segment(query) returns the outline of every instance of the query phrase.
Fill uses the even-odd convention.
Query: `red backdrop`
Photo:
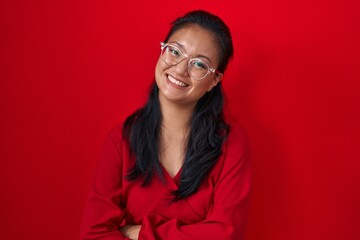
[[[253,150],[253,190],[247,240],[295,240],[299,239],[360,240],[360,106],[360,48],[359,0],[341,0],[324,1],[316,0],[294,1],[277,0],[233,1],[229,0],[167,1],[82,1],[2,1],[0,5],[1,56],[0,115],[0,239],[12,240],[19,239],[77,239],[82,212],[102,140],[111,127],[144,103],[159,53],[159,42],[164,39],[170,21],[191,9],[202,8],[220,15],[231,27],[236,53],[223,82],[228,101],[227,111],[248,129]]]

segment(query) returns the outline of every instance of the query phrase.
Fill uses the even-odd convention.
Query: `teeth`
[[[168,79],[173,83],[177,85],[182,87],[186,87],[188,85],[184,83],[177,80],[170,75],[168,75]]]

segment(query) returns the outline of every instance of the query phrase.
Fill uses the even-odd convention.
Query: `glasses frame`
[[[190,76],[197,80],[201,80],[205,78],[211,73],[220,73],[219,71],[214,68],[213,68],[203,60],[199,58],[193,58],[182,51],[176,45],[169,43],[160,42],[161,50],[161,58],[164,63],[170,66],[174,66],[178,64],[185,59],[189,59],[188,61],[187,70]],[[207,66],[208,70],[204,77],[200,78],[195,77],[191,75],[189,68],[189,63],[194,60],[199,60],[205,64]],[[162,52],[164,48],[168,47],[169,46],[173,47],[177,49],[178,49],[181,54],[180,61],[174,64],[169,64],[164,60],[162,56]]]

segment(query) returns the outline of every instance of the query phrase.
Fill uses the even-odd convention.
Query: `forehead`
[[[189,26],[185,27],[178,30],[169,38],[168,42],[175,42],[179,43],[186,52],[188,54],[194,57],[201,55],[207,56],[213,63],[218,63],[218,47],[215,41],[215,39],[212,33],[198,26],[194,25]]]

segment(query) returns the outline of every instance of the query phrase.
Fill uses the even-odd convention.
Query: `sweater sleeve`
[[[193,224],[186,223],[176,218],[170,219],[166,219],[159,215],[155,214],[151,214],[144,218],[139,235],[139,239],[156,240],[176,239],[187,240],[199,239],[216,240],[220,239],[225,240],[240,240],[244,239],[245,231],[247,220],[250,189],[251,171],[251,166],[249,156],[249,149],[241,136],[241,141],[228,139],[231,141],[237,141],[229,144],[223,167],[218,181],[214,189],[214,204],[206,219],[201,222]]]
[[[84,212],[80,230],[80,240],[91,239],[117,240],[128,239],[120,232],[119,228],[120,224],[124,218],[125,214],[124,210],[120,208],[121,194],[122,165],[121,160],[122,155],[121,150],[121,137],[120,139],[121,133],[119,128],[113,128],[108,134],[105,139],[100,157],[97,163],[92,185],[89,193]]]

